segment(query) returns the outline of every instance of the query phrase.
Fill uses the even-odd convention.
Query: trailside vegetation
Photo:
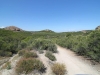
[[[97,31],[96,29],[95,31],[91,31],[89,34],[85,35],[82,34],[78,35],[72,35],[65,38],[61,38],[59,41],[59,39],[55,42],[59,45],[65,47],[75,52],[79,55],[80,55],[91,58],[92,59],[98,62],[100,62],[100,57],[99,59],[100,55],[100,31],[99,30]]]
[[[17,62],[16,69],[15,68],[16,72],[20,75],[21,74],[26,74],[30,73],[35,70],[37,70],[39,72],[43,72],[41,73],[45,72],[45,67],[43,63],[39,60],[34,58],[26,58],[28,59],[24,58],[22,59]]]
[[[56,59],[56,58],[53,54],[52,52],[48,51],[47,51],[45,55],[47,57],[52,61],[55,61]]]
[[[54,64],[53,64],[51,68],[53,73],[56,75],[65,75],[66,72],[67,74],[66,68],[64,64],[56,63]]]
[[[100,57],[99,59],[100,55],[100,30],[95,30],[91,31],[93,30],[88,31],[70,32],[66,32],[58,33],[45,31],[33,32],[22,31],[20,32],[15,32],[2,29],[0,29],[0,56],[11,56],[19,51],[23,49],[32,50],[32,49],[39,50],[45,50],[50,51],[54,53],[58,52],[57,51],[56,45],[54,44],[57,44],[61,46],[69,49],[75,52],[79,55],[80,55],[91,58],[92,59],[98,62],[100,62]]]

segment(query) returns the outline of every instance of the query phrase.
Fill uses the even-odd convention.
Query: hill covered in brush
[[[0,56],[11,56],[13,54],[18,52],[19,50],[24,49],[38,49],[36,50],[44,49],[48,49],[46,50],[50,49],[51,50],[56,49],[55,45],[53,44],[57,44],[61,46],[69,49],[75,52],[79,55],[85,56],[90,58],[96,61],[100,62],[100,46],[99,48],[100,44],[100,30],[92,30],[85,32],[85,33],[81,31],[77,32],[65,32],[57,33],[48,30],[44,31],[46,30],[35,32],[23,31],[17,32],[9,31],[11,30],[0,29]],[[49,33],[47,32],[49,31]]]

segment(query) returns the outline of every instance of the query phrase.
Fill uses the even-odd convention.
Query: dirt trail
[[[59,46],[57,46],[57,49],[59,53],[54,55],[56,56],[57,59],[57,62],[64,63],[68,72],[68,74],[66,75],[77,75],[75,74],[82,75],[80,74],[84,75],[82,74],[87,75],[100,75],[100,71],[98,71],[94,68],[96,67],[94,67],[88,63],[87,63],[76,55],[75,54],[75,53],[71,51],[66,49]],[[99,64],[99,66],[100,66],[100,65]]]
[[[45,58],[45,53],[41,54],[38,53],[39,58],[44,64],[46,68],[46,73],[42,74],[43,75],[53,75],[51,69],[51,65],[54,63],[51,61],[46,57]]]

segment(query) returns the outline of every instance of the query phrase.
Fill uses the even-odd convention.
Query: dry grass
[[[51,68],[54,74],[57,75],[64,75],[66,73],[66,69],[64,64],[56,63],[51,67]]]
[[[7,61],[9,62],[7,62],[3,65],[1,69],[9,69],[7,70],[11,69],[11,62]]]
[[[25,58],[35,57],[34,58],[38,57],[37,53],[35,52],[31,52],[27,50],[21,50],[18,52],[19,56],[23,56]]]
[[[40,71],[38,72],[42,72],[45,71],[45,67],[43,63],[39,60],[34,58],[24,58],[22,59],[17,63],[16,67],[16,71],[18,74],[22,74],[22,73],[26,74],[30,73],[35,70]]]
[[[0,57],[0,65],[4,64],[5,63],[9,60],[9,57]]]

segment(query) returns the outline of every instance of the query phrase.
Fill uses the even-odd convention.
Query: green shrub
[[[7,52],[6,51],[5,56],[11,57],[12,56],[12,52]]]
[[[88,45],[87,56],[94,60],[98,62],[100,62],[100,31],[99,30],[97,31],[90,32],[92,33],[88,36],[88,40],[86,41],[88,41]]]
[[[40,54],[44,53],[44,51],[42,50],[38,50]]]
[[[57,48],[55,44],[50,44],[48,48],[48,50],[54,53],[57,53]]]
[[[9,61],[7,64],[7,68],[8,70],[11,69],[11,63]]]
[[[0,50],[0,56],[4,56],[11,57],[12,56],[12,52],[11,52]]]
[[[31,52],[27,50],[21,50],[18,52],[19,56],[22,56],[26,58],[33,57],[38,57],[38,56],[35,52]]]
[[[40,72],[45,72],[45,66],[44,65],[41,61],[37,59],[29,58],[28,59],[24,58],[25,59],[22,59],[17,63],[16,68],[16,72],[19,74],[23,73],[27,74],[35,70],[39,71]]]
[[[39,56],[34,52],[30,52],[28,51],[22,56],[26,58],[35,57],[35,58]]]
[[[57,75],[64,75],[66,73],[66,69],[64,64],[55,63],[51,68],[54,74]]]
[[[26,52],[26,50],[21,50],[18,52],[19,56],[23,56]]]
[[[25,49],[29,50],[33,50],[33,47],[31,46],[29,46]]]
[[[53,52],[54,53],[58,52],[57,51],[57,48],[55,44],[51,41],[47,39],[37,39],[33,41],[33,47],[38,50],[38,49],[41,50],[48,50]]]
[[[55,56],[51,53],[53,52],[47,51],[45,55],[47,57],[51,60],[54,61],[56,60]]]

